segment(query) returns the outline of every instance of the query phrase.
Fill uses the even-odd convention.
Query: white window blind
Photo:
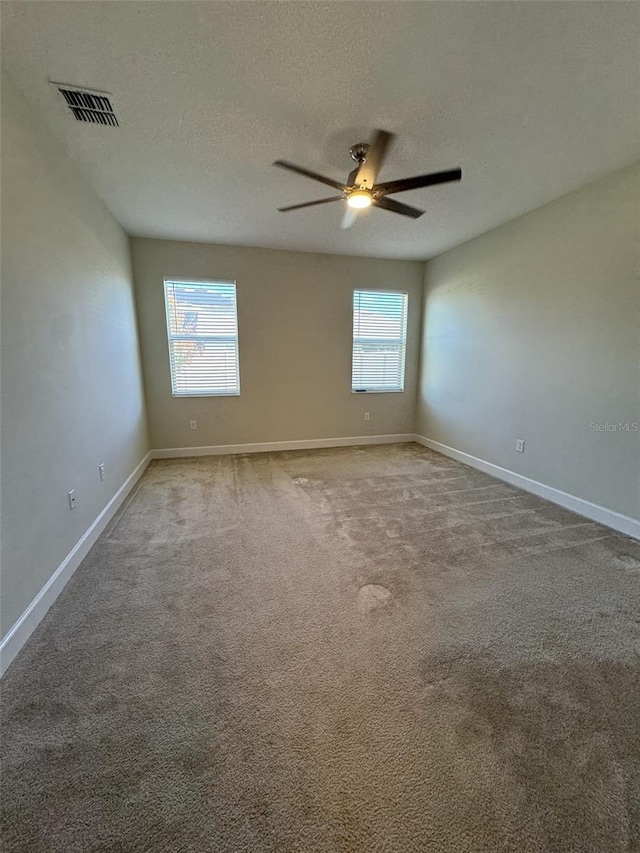
[[[234,282],[194,282],[175,280],[165,280],[165,297],[172,389],[173,396],[236,395],[240,394],[239,375],[236,288]]]
[[[407,319],[407,294],[401,292],[372,290],[355,290],[353,306],[353,335],[352,388],[354,392],[367,392],[400,391],[404,389]]]

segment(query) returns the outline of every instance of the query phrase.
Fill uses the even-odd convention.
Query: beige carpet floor
[[[154,462],[3,680],[2,739],[2,834],[6,853],[113,851],[248,853],[623,853],[640,850],[640,544],[415,444]]]

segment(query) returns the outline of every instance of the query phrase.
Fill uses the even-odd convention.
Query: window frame
[[[163,280],[163,288],[169,364],[170,380],[172,397],[177,399],[186,398],[209,397],[238,397],[241,393],[239,345],[239,324],[238,313],[237,280],[225,279],[208,279],[165,276]],[[173,340],[202,341],[213,341],[220,340],[219,336],[211,335],[174,335],[171,330],[170,317],[168,307],[168,292],[167,285],[172,283],[206,287],[214,285],[233,285],[235,308],[235,335],[233,339],[235,346],[237,370],[237,390],[226,390],[203,391],[184,393],[176,393],[174,386],[174,354],[172,344]]]
[[[409,301],[409,294],[407,290],[400,290],[387,288],[355,287],[352,294],[352,315],[351,378],[351,393],[356,395],[370,394],[405,393],[408,327]],[[354,327],[355,313],[355,293],[390,294],[403,296],[405,306],[403,336],[399,341],[403,349],[403,354],[401,374],[401,388],[366,388],[358,389],[354,387],[354,354],[356,339]]]

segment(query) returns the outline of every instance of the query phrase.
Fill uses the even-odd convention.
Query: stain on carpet
[[[393,597],[391,591],[384,586],[373,583],[362,585],[358,592],[358,606],[361,612],[368,612],[372,610],[383,608],[389,605]]]

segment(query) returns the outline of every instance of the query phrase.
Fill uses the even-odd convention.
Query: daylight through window
[[[195,282],[176,280],[165,280],[165,297],[172,389],[173,396],[239,395],[240,391],[239,373],[236,287],[234,282]]]
[[[407,294],[402,292],[373,290],[355,290],[353,305],[353,335],[352,388],[354,392],[395,392],[404,390],[407,320]]]

